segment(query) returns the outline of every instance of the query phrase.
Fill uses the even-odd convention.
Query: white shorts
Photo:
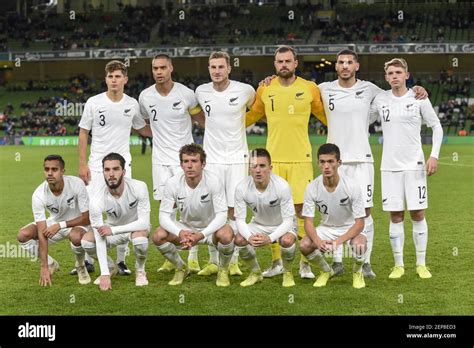
[[[339,168],[339,173],[356,181],[361,189],[363,196],[364,203],[364,207],[367,208],[373,207],[374,176],[374,167],[373,163],[367,162],[363,162],[359,163],[350,163],[342,164]]]
[[[242,181],[247,177],[248,173],[248,163],[236,164],[224,164],[208,163],[205,168],[212,172],[213,172],[221,178],[224,187],[227,200],[227,207],[234,207],[235,195],[235,190],[238,183]]]
[[[279,226],[271,226],[263,225],[256,223],[252,219],[248,224],[250,232],[253,234],[259,233],[263,233],[267,235],[269,235],[275,231],[278,227]],[[297,233],[296,226],[293,226],[291,230],[287,231],[289,233],[295,236],[296,240],[297,238]]]
[[[405,211],[405,200],[408,211],[428,209],[428,198],[426,172],[423,170],[421,171],[398,171],[394,172],[388,171],[382,171],[381,174],[382,200],[382,207],[384,211]]]
[[[154,200],[161,200],[163,197],[163,193],[165,184],[168,179],[182,172],[182,168],[178,165],[152,165],[153,192],[153,196]]]
[[[189,230],[201,232],[205,229],[204,228],[200,228],[192,227],[182,222],[178,221],[176,223],[181,229],[182,230]],[[215,246],[215,245],[213,242],[213,234],[210,234],[198,242],[198,244],[203,244]]]
[[[333,228],[326,226],[320,225],[315,227],[318,237],[323,240],[336,240],[336,239],[344,234],[348,231],[349,227],[345,228]],[[367,238],[365,231],[364,229],[360,234]],[[348,244],[350,243],[350,239],[344,243]]]
[[[73,227],[68,227],[70,228],[63,228],[58,231],[53,237],[49,238],[48,239],[48,244],[53,244],[65,239],[68,239],[71,231]],[[57,223],[56,221],[50,220],[46,220],[47,227]],[[88,231],[88,227],[86,226],[75,226],[81,228],[86,232]],[[37,223],[33,222],[29,224],[37,225],[35,224]]]
[[[102,171],[96,171],[90,170],[91,175],[91,179],[86,187],[87,191],[88,191],[89,197],[94,194],[100,190],[106,185],[103,173]],[[132,178],[132,174],[131,163],[124,165],[126,166],[126,170],[125,177],[130,178]]]

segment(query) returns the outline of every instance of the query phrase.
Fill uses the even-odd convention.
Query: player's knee
[[[247,245],[248,243],[245,238],[238,233],[235,237],[234,240],[234,244],[239,247],[243,247]]]
[[[69,234],[69,238],[72,244],[76,246],[80,246],[81,244],[82,237],[84,230],[83,230],[80,228],[72,228],[70,233]]]
[[[300,245],[300,250],[302,254],[307,255],[313,251],[312,246],[311,240],[306,236],[301,240]]]
[[[158,227],[152,237],[152,240],[154,244],[158,246],[164,244],[168,235],[168,232],[161,227]]]
[[[223,227],[216,232],[216,235],[218,242],[225,245],[231,243],[234,238],[234,234],[233,231],[229,225],[224,225]]]
[[[412,220],[415,221],[420,221],[424,219],[425,217],[424,210],[413,210],[415,211],[410,211],[410,215]]]
[[[404,212],[402,211],[398,212],[391,212],[390,214],[390,218],[392,223],[399,223],[403,221],[404,219]]]
[[[30,233],[29,233],[27,229],[23,228],[21,228],[18,233],[17,238],[18,242],[23,243],[25,243],[29,241],[32,237]]]
[[[81,241],[81,245],[85,251],[89,254],[93,253],[96,247],[96,245],[94,241],[86,240],[88,239],[83,238]]]
[[[143,236],[139,236],[132,239],[132,243],[134,247],[134,251],[137,256],[140,257],[144,257],[147,255],[148,245],[148,238]]]
[[[280,238],[280,245],[285,248],[291,247],[294,243],[295,241],[295,237],[289,233],[286,234]]]

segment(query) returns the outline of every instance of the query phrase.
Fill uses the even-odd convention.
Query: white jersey
[[[422,122],[431,127],[441,124],[429,100],[430,99],[416,100],[414,91],[410,90],[404,95],[400,97],[395,97],[390,89],[378,95],[374,101],[373,110],[377,112],[381,118],[383,134],[383,150],[381,166],[381,171],[420,170],[424,170],[425,162],[420,135]]]
[[[253,222],[266,226],[277,226],[281,224],[284,218],[295,217],[295,210],[290,186],[284,179],[272,173],[267,187],[264,192],[257,191],[253,178],[249,176],[238,184],[235,194],[235,217],[245,219],[247,214],[247,206],[251,209],[254,216]]]
[[[64,187],[62,193],[58,196],[54,195],[51,191],[47,182],[46,181],[39,185],[32,195],[32,208],[35,222],[46,221],[47,219],[45,211],[48,211],[50,220],[57,222],[72,220],[81,216],[85,212],[89,211],[89,200],[85,184],[80,178],[72,176],[63,175]]]
[[[112,152],[118,153],[124,157],[128,165],[131,161],[129,145],[131,128],[138,129],[145,127],[145,123],[139,115],[139,108],[138,103],[135,99],[124,94],[122,99],[118,102],[111,101],[104,92],[88,99],[85,106],[79,125],[80,128],[92,131],[92,140],[89,161],[89,169],[95,171],[102,171],[102,159],[108,154]]]
[[[202,229],[208,226],[218,212],[227,212],[227,205],[226,198],[222,184],[218,176],[204,169],[200,183],[193,189],[188,186],[183,172],[169,179],[166,184],[162,201],[160,207],[160,212],[173,213],[176,204],[180,214],[180,222],[197,229]]]
[[[354,182],[339,174],[340,179],[336,189],[332,192],[328,192],[323,183],[323,176],[321,175],[309,183],[305,190],[303,210],[302,215],[306,217],[314,217],[316,207],[321,214],[321,225],[333,228],[349,228],[355,223],[355,219],[366,217],[362,193],[359,186]]]
[[[181,147],[187,144],[193,143],[192,130],[192,122],[189,110],[196,107],[198,103],[193,91],[180,83],[174,82],[172,89],[167,96],[162,96],[156,89],[155,84],[142,91],[139,97],[140,112],[142,119],[149,119],[153,135],[152,165],[179,165],[179,151]]]
[[[105,223],[107,225],[112,226],[112,233],[134,232],[135,231],[149,229],[150,216],[150,204],[147,186],[145,182],[124,177],[124,190],[121,196],[117,198],[112,195],[106,185],[91,198],[91,207],[90,218],[92,227],[99,227],[104,225],[102,214],[105,213],[107,217]]]
[[[355,84],[349,88],[340,87],[338,80],[330,82],[325,82],[318,85],[320,90],[328,122],[328,130],[327,143],[334,143],[340,148],[341,156],[342,163],[360,162],[369,162],[373,163],[373,158],[369,142],[370,106],[376,95],[384,91],[370,82],[357,79]]]
[[[204,149],[207,155],[207,163],[231,164],[248,162],[248,151],[245,122],[246,109],[251,107],[255,97],[255,92],[252,86],[236,81],[230,80],[230,84],[224,91],[220,92],[216,91],[213,87],[213,83],[203,84],[196,89],[196,96],[200,105],[204,112],[206,120],[204,139]]]

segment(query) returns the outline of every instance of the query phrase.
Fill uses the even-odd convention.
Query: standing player
[[[303,203],[305,186],[313,179],[312,150],[308,134],[308,125],[311,114],[315,115],[323,124],[327,123],[317,84],[295,76],[295,71],[298,64],[295,51],[291,46],[281,46],[276,50],[274,64],[278,78],[272,80],[269,86],[260,86],[257,91],[256,99],[248,116],[247,125],[251,124],[266,115],[268,126],[268,135],[266,147],[273,159],[273,172],[287,181],[292,189],[293,199],[298,220],[298,234],[300,238],[304,235],[304,223],[301,215]],[[279,244],[272,244],[272,254],[273,264],[271,268],[262,273],[264,277],[271,277],[284,272],[280,254]],[[300,277],[305,278],[315,278],[307,262],[303,257],[300,263]]]
[[[141,135],[152,137],[151,131],[140,116],[138,102],[124,93],[124,87],[128,80],[127,69],[122,62],[114,60],[110,62],[105,66],[107,91],[92,97],[87,100],[80,123],[79,142],[78,148],[79,154],[79,175],[86,185],[90,195],[104,187],[104,183],[101,162],[103,157],[109,153],[116,152],[120,154],[125,158],[127,165],[127,177],[131,178],[131,158],[129,145],[131,128],[136,129]],[[131,274],[125,263],[125,252],[128,243],[123,244],[117,247],[117,262],[120,274],[126,275]],[[92,136],[89,161],[88,163],[86,157],[89,132]]]
[[[107,249],[127,242],[131,240],[136,258],[136,286],[144,286],[148,285],[145,268],[148,245],[148,237],[150,226],[150,205],[147,186],[144,182],[126,177],[125,161],[124,157],[117,153],[109,153],[102,159],[103,167],[103,176],[106,184],[91,197],[91,225],[93,230],[86,233],[81,241],[83,247],[90,256],[98,259],[102,275],[94,283],[100,285],[100,289],[104,291],[111,289],[111,282],[110,277],[116,273],[117,269],[111,259],[107,257]],[[103,221],[102,213],[107,214],[107,221]]]
[[[339,175],[338,170],[341,164],[339,148],[333,144],[324,144],[318,150],[318,164],[322,174],[312,181],[307,187],[305,191],[303,214],[305,218],[305,225],[306,235],[300,243],[301,251],[313,265],[318,265],[322,270],[313,287],[324,287],[329,279],[334,275],[334,271],[325,259],[323,253],[335,250],[344,243],[349,242],[355,257],[355,263],[353,269],[353,288],[365,288],[364,276],[362,272],[366,248],[366,239],[364,231],[364,220],[365,214],[363,200],[363,196],[358,184],[343,175]],[[313,223],[316,207],[321,215],[321,223],[315,228]]]
[[[51,275],[59,269],[59,263],[48,254],[48,244],[69,238],[71,248],[76,260],[77,273],[80,284],[88,284],[91,280],[85,265],[85,252],[81,245],[81,238],[87,230],[89,223],[89,201],[85,185],[79,178],[72,176],[65,176],[65,163],[60,155],[49,155],[44,160],[44,172],[46,180],[34,192],[32,198],[32,206],[34,218],[34,222],[21,228],[18,234],[17,238],[22,248],[29,252],[33,257],[40,257],[41,266],[39,282],[41,286],[52,285]],[[49,212],[49,218],[46,217],[45,211]]]
[[[335,144],[340,148],[342,164],[339,169],[340,173],[355,180],[359,185],[364,196],[364,204],[366,213],[365,222],[365,233],[367,237],[367,252],[363,272],[365,277],[372,278],[376,276],[371,267],[371,256],[374,234],[373,219],[371,215],[371,208],[373,204],[374,176],[373,158],[369,142],[369,128],[370,106],[374,98],[383,90],[370,82],[356,79],[356,73],[359,69],[358,55],[354,51],[346,49],[337,54],[335,67],[338,77],[336,81],[320,83],[319,87],[328,122],[328,131],[327,142]],[[342,260],[342,247],[334,253],[333,269],[336,275],[342,274],[344,270]],[[419,97],[426,97],[426,91],[420,87],[415,87],[419,89]]]
[[[236,232],[234,213],[234,196],[236,185],[248,175],[248,149],[246,137],[245,117],[247,108],[250,108],[255,98],[255,92],[252,86],[229,79],[229,75],[231,71],[230,58],[226,52],[218,51],[211,53],[209,60],[209,72],[212,82],[199,86],[196,90],[196,96],[204,112],[206,123],[204,138],[204,149],[207,155],[207,169],[217,174],[222,181],[227,199],[228,215],[232,229]],[[209,246],[210,262],[198,275],[209,275],[217,272],[217,252],[214,247]],[[242,275],[238,265],[238,248],[236,250],[230,264],[230,275]]]
[[[156,83],[140,93],[139,100],[141,117],[149,120],[153,136],[152,168],[153,186],[153,196],[155,200],[161,201],[163,196],[163,189],[166,181],[171,177],[182,172],[179,162],[179,149],[186,144],[193,143],[192,130],[192,119],[204,127],[204,115],[192,90],[182,84],[172,81],[171,75],[173,71],[172,59],[167,54],[158,54],[152,61],[152,72]],[[196,272],[200,271],[196,252],[191,251],[188,260],[189,271]],[[168,271],[172,269],[172,263],[166,262],[158,271]]]
[[[390,241],[395,261],[395,266],[389,276],[392,280],[400,278],[404,275],[403,253],[404,239],[404,218],[405,202],[411,217],[413,226],[413,236],[416,252],[416,272],[422,278],[431,278],[431,274],[425,263],[428,234],[428,228],[424,212],[428,205],[427,180],[425,175],[432,176],[437,170],[437,162],[443,137],[443,131],[439,120],[428,99],[420,100],[415,99],[415,93],[406,87],[406,81],[409,77],[407,62],[401,58],[395,58],[385,64],[385,77],[392,89],[385,91],[377,96],[374,102],[374,111],[381,116],[383,135],[383,150],[381,168],[382,197],[383,211],[390,211]],[[432,141],[433,145],[429,160],[425,163],[420,134],[422,123],[426,123],[433,131]]]
[[[229,263],[234,250],[233,231],[226,223],[227,213],[226,197],[219,177],[215,174],[204,169],[206,165],[206,154],[202,148],[194,144],[188,144],[181,148],[179,155],[183,172],[169,179],[166,184],[160,208],[159,220],[161,225],[156,231],[152,238],[160,253],[170,261],[176,269],[174,277],[168,284],[173,285],[180,285],[189,274],[189,270],[182,260],[175,245],[179,245],[185,249],[191,248],[197,244],[217,245],[219,253],[219,266],[216,285],[225,287],[230,285],[228,274]],[[173,218],[175,205],[180,213],[180,222]]]
[[[255,248],[277,242],[281,245],[284,272],[282,287],[291,287],[295,285],[292,273],[292,265],[295,255],[295,242],[297,236],[294,225],[295,211],[290,186],[284,179],[272,173],[271,156],[267,150],[259,148],[252,151],[250,155],[250,175],[237,186],[235,196],[235,213],[238,232],[235,238],[235,245],[242,247],[240,254],[241,258],[246,262],[251,270],[250,276],[239,285],[244,287],[253,285],[263,279],[256,256]],[[254,216],[249,224],[246,223],[247,207],[251,209]]]

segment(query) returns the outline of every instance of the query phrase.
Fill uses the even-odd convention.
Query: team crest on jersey
[[[295,99],[298,100],[304,100],[304,92],[299,92],[295,94]]]
[[[413,105],[413,103],[411,104],[407,104],[406,107],[407,111],[412,111],[414,103]]]
[[[364,93],[363,89],[362,91],[357,91],[355,95],[355,98],[360,99],[364,98],[363,93]]]
[[[181,100],[179,101],[178,101],[174,103],[173,104],[172,109],[175,110],[181,110],[183,108],[183,104]]]
[[[349,203],[349,198],[348,196],[342,199],[340,199],[340,206],[345,206],[349,204],[350,202]]]
[[[206,194],[202,195],[201,196],[201,203],[205,203],[210,202],[210,199],[208,199],[209,197],[209,193]]]
[[[234,98],[230,98],[229,101],[229,105],[238,105],[238,101],[237,101],[239,97],[232,97]]]
[[[129,202],[129,207],[130,209],[135,208],[138,204],[138,199],[134,199],[136,200],[134,201],[130,203]]]
[[[132,116],[131,111],[132,110],[130,107],[129,109],[125,109],[123,115],[123,116],[127,117],[131,117]]]

